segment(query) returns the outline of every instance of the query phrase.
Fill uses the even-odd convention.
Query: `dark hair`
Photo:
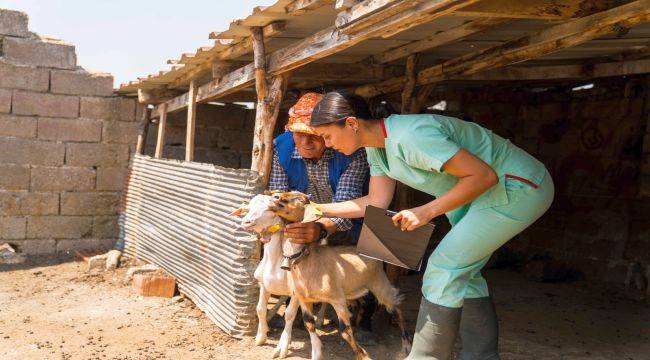
[[[325,94],[321,100],[314,109],[311,115],[311,125],[316,126],[334,123],[342,124],[347,117],[354,117],[362,119],[369,120],[373,118],[370,112],[368,105],[364,99],[357,95],[347,93],[343,91],[333,91]]]

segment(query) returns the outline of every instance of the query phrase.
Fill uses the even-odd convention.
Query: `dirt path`
[[[84,275],[82,263],[40,258],[39,264],[20,267],[0,267],[0,359],[268,359],[281,331],[275,330],[270,335],[270,345],[255,347],[251,339],[237,340],[225,335],[189,301],[174,302],[169,299],[143,298],[134,294],[129,285],[123,283],[124,269],[99,275]],[[543,284],[527,282],[514,272],[488,271],[501,322],[501,353],[504,360],[517,359],[650,359],[650,307],[627,300],[614,298],[603,291],[580,283],[564,284]],[[382,345],[367,348],[373,359],[403,359],[398,352],[398,335],[380,315],[375,324]],[[330,329],[323,337],[326,359],[351,359],[351,353],[334,330]],[[289,359],[308,359],[310,349],[306,332],[296,327]],[[413,277],[402,282],[408,296],[407,317],[414,319],[418,303],[417,278]]]

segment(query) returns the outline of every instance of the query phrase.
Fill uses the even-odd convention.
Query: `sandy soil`
[[[280,330],[271,331],[269,345],[255,347],[251,338],[239,340],[226,336],[189,301],[176,302],[169,299],[139,297],[123,281],[125,270],[91,275],[84,274],[84,264],[62,259],[41,259],[36,262],[19,266],[0,265],[0,359],[268,359],[279,337]],[[531,283],[525,280],[517,272],[492,270],[487,272],[501,322],[501,352],[503,360],[516,359],[650,359],[650,306],[618,297],[610,290],[579,282],[556,284]],[[387,317],[380,313],[374,323],[382,344],[366,348],[374,359],[401,359],[398,333],[388,323]],[[322,336],[326,359],[352,359],[352,354],[333,328],[326,328]],[[412,328],[419,300],[416,277],[409,277],[402,282],[402,289],[407,292],[408,303],[406,312]],[[290,359],[309,359],[308,335],[296,327],[290,353]]]

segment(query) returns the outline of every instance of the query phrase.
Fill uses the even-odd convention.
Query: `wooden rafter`
[[[372,57],[370,63],[383,64],[406,57],[412,54],[429,50],[433,48],[448,44],[466,37],[494,27],[499,26],[510,21],[509,19],[497,18],[485,18],[467,22],[463,24],[430,36],[424,39],[412,42],[402,46],[383,52]]]
[[[197,86],[193,80],[190,84],[190,87],[187,106],[188,106],[187,117],[186,146],[186,152],[185,161],[193,161],[194,157],[194,147],[196,116],[196,108]],[[167,111],[167,104],[162,104],[165,108],[165,114]]]
[[[357,33],[350,35],[340,33],[335,26],[330,27],[271,54],[267,60],[267,71],[269,75],[277,75],[341,51],[370,38],[382,36],[390,36],[418,25],[429,22],[439,17],[450,14],[462,7],[475,2],[477,0],[449,0],[444,2],[446,6],[440,6],[441,1],[428,1],[414,8],[409,9],[386,20],[368,27]],[[254,64],[250,64],[223,76],[220,80],[214,80],[201,86],[198,90],[198,102],[209,101],[253,85],[254,81]],[[169,112],[180,110],[186,107],[187,94],[184,94],[167,102]]]
[[[631,3],[592,15],[548,28],[537,33],[480,51],[468,54],[442,63],[419,72],[417,84],[423,85],[474,74],[483,71],[522,62],[530,59],[552,53],[568,47],[574,46],[609,33],[618,31],[622,28],[629,28],[642,23],[650,21],[650,0],[638,0]],[[356,89],[356,93],[365,97],[371,97],[384,93],[390,93],[400,91],[404,81],[404,76],[375,84],[363,86]]]
[[[158,127],[156,146],[154,156],[156,158],[161,158],[163,153],[165,141],[166,122],[167,118],[166,105],[163,105],[160,116]]]
[[[613,7],[622,5],[630,1],[628,0],[616,0],[604,1],[582,0],[566,0],[562,1],[552,0],[490,0],[488,1],[481,1],[458,11],[455,15],[473,17],[494,17],[550,20],[576,18],[587,16]]]

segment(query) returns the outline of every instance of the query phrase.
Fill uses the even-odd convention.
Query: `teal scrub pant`
[[[507,179],[505,184],[508,197],[508,204],[500,206],[474,210],[471,205],[467,206],[465,212],[443,239],[429,258],[423,280],[422,292],[424,297],[432,303],[448,307],[457,308],[462,307],[464,298],[480,298],[489,296],[487,284],[480,271],[490,258],[491,254],[509,240],[532,224],[550,207],[554,194],[554,187],[550,174],[547,173],[538,188],[515,179]]]

